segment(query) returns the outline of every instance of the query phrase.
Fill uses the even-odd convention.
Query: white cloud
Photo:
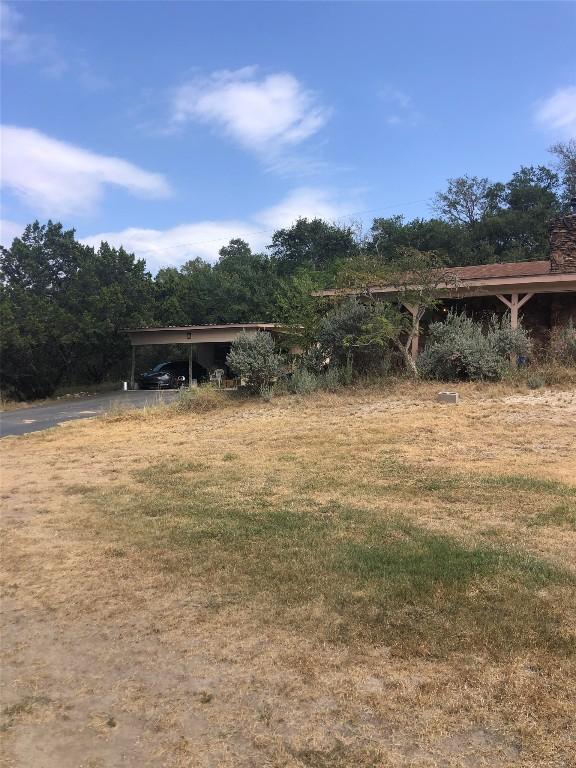
[[[25,226],[11,220],[4,219],[0,219],[0,244],[6,247],[10,247],[14,238],[19,237],[24,233]]]
[[[35,214],[53,216],[88,213],[100,199],[106,184],[119,186],[134,194],[149,197],[166,197],[169,193],[169,186],[163,176],[143,170],[123,159],[97,154],[49,137],[35,130],[11,126],[1,126],[2,165],[2,185],[10,189],[30,207]]]
[[[332,221],[340,218],[353,209],[356,204],[350,200],[339,199],[327,190],[315,188],[299,188],[294,190],[280,203],[259,211],[244,220],[209,220],[183,224],[166,230],[130,228],[117,232],[105,232],[86,237],[81,241],[97,248],[103,240],[116,247],[123,246],[127,250],[146,260],[148,266],[153,272],[164,266],[179,266],[187,260],[197,257],[213,262],[217,260],[219,250],[233,238],[241,238],[249,242],[253,250],[262,250],[269,241],[273,230],[291,225],[298,217],[312,218],[317,217]]]
[[[192,120],[215,126],[244,147],[267,156],[276,154],[280,149],[298,144],[319,131],[328,118],[328,111],[318,104],[316,96],[305,88],[295,77],[288,73],[282,73],[259,76],[255,67],[248,67],[234,71],[218,71],[207,77],[198,77],[176,89],[172,101],[172,124],[180,125]]]
[[[406,125],[412,127],[416,126],[421,120],[421,116],[419,112],[416,108],[411,97],[407,94],[399,90],[392,88],[385,88],[379,94],[380,98],[386,106],[386,111],[385,120],[390,125]]]
[[[254,215],[254,219],[267,228],[274,229],[285,227],[295,222],[299,217],[312,218],[321,218],[332,222],[350,213],[355,206],[350,200],[336,199],[331,191],[313,187],[302,187],[294,190],[283,200],[279,203],[263,210]]]
[[[567,138],[571,138],[576,136],[576,86],[566,86],[568,87],[558,89],[549,97],[541,102],[536,109],[536,121],[545,128],[557,134]]]
[[[115,247],[123,246],[127,251],[135,253],[137,257],[146,259],[148,268],[155,272],[158,268],[169,266],[179,266],[189,259],[199,257],[209,261],[216,261],[219,249],[231,239],[237,237],[252,241],[253,226],[248,222],[230,220],[214,221],[207,220],[177,226],[166,230],[148,229],[131,227],[118,232],[105,232],[83,238],[81,242],[98,248],[102,240]]]

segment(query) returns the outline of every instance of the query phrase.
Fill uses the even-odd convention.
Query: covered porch
[[[440,303],[439,311],[453,310],[475,315],[508,312],[512,328],[517,328],[520,321],[538,337],[543,339],[546,333],[556,327],[565,325],[571,320],[576,323],[576,272],[558,272],[553,267],[553,261],[541,261],[493,264],[443,269],[447,280],[436,285],[436,294]],[[401,294],[401,290],[395,285],[370,286],[370,294],[383,298]],[[325,296],[359,295],[359,291],[352,289],[329,289],[315,294]],[[412,339],[411,353],[414,360],[418,355],[420,343],[420,333]],[[419,305],[403,302],[404,308],[416,318],[420,309]]]

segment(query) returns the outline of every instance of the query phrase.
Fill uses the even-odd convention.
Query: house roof
[[[516,291],[533,292],[576,292],[576,273],[564,273],[552,270],[552,265],[550,260],[503,263],[496,263],[446,268],[441,269],[441,280],[437,287],[439,295],[452,296],[496,295],[503,293]],[[356,288],[335,288],[314,292],[315,296],[336,296],[357,295],[360,291]],[[399,292],[399,286],[392,284],[370,285],[371,292],[383,294],[387,293],[391,294]]]
[[[453,274],[461,280],[473,280],[490,278],[535,276],[548,275],[551,271],[551,262],[548,260],[530,261],[503,263],[497,263],[458,267],[454,267],[442,270],[448,274]]]

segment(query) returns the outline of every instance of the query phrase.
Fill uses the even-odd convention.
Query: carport
[[[130,388],[135,389],[136,359],[136,348],[145,346],[158,345],[188,345],[189,383],[193,381],[193,373],[194,351],[196,361],[206,369],[210,370],[221,366],[230,343],[236,339],[242,332],[255,333],[259,331],[265,331],[276,335],[282,333],[282,326],[274,323],[245,323],[241,324],[226,324],[150,327],[123,330],[130,338],[132,352],[130,382]]]

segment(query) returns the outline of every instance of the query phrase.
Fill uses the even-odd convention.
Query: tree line
[[[103,242],[98,249],[79,243],[73,230],[67,230],[58,222],[34,222],[7,248],[1,247],[1,283],[0,288],[2,361],[0,383],[3,397],[25,398],[46,397],[63,385],[92,384],[125,377],[130,347],[122,329],[140,326],[265,321],[302,325],[305,332],[318,321],[325,306],[311,296],[312,290],[343,284],[360,263],[385,266],[406,261],[407,255],[431,254],[447,266],[548,258],[548,226],[556,216],[568,210],[569,199],[576,194],[576,141],[553,146],[554,166],[521,167],[507,182],[492,182],[485,178],[466,176],[449,180],[445,189],[434,197],[431,217],[408,220],[401,216],[374,219],[368,232],[353,224],[338,224],[318,219],[299,219],[291,226],[274,232],[264,252],[255,254],[246,242],[235,238],[222,248],[214,265],[196,257],[177,268],[165,267],[152,276],[142,258]]]

